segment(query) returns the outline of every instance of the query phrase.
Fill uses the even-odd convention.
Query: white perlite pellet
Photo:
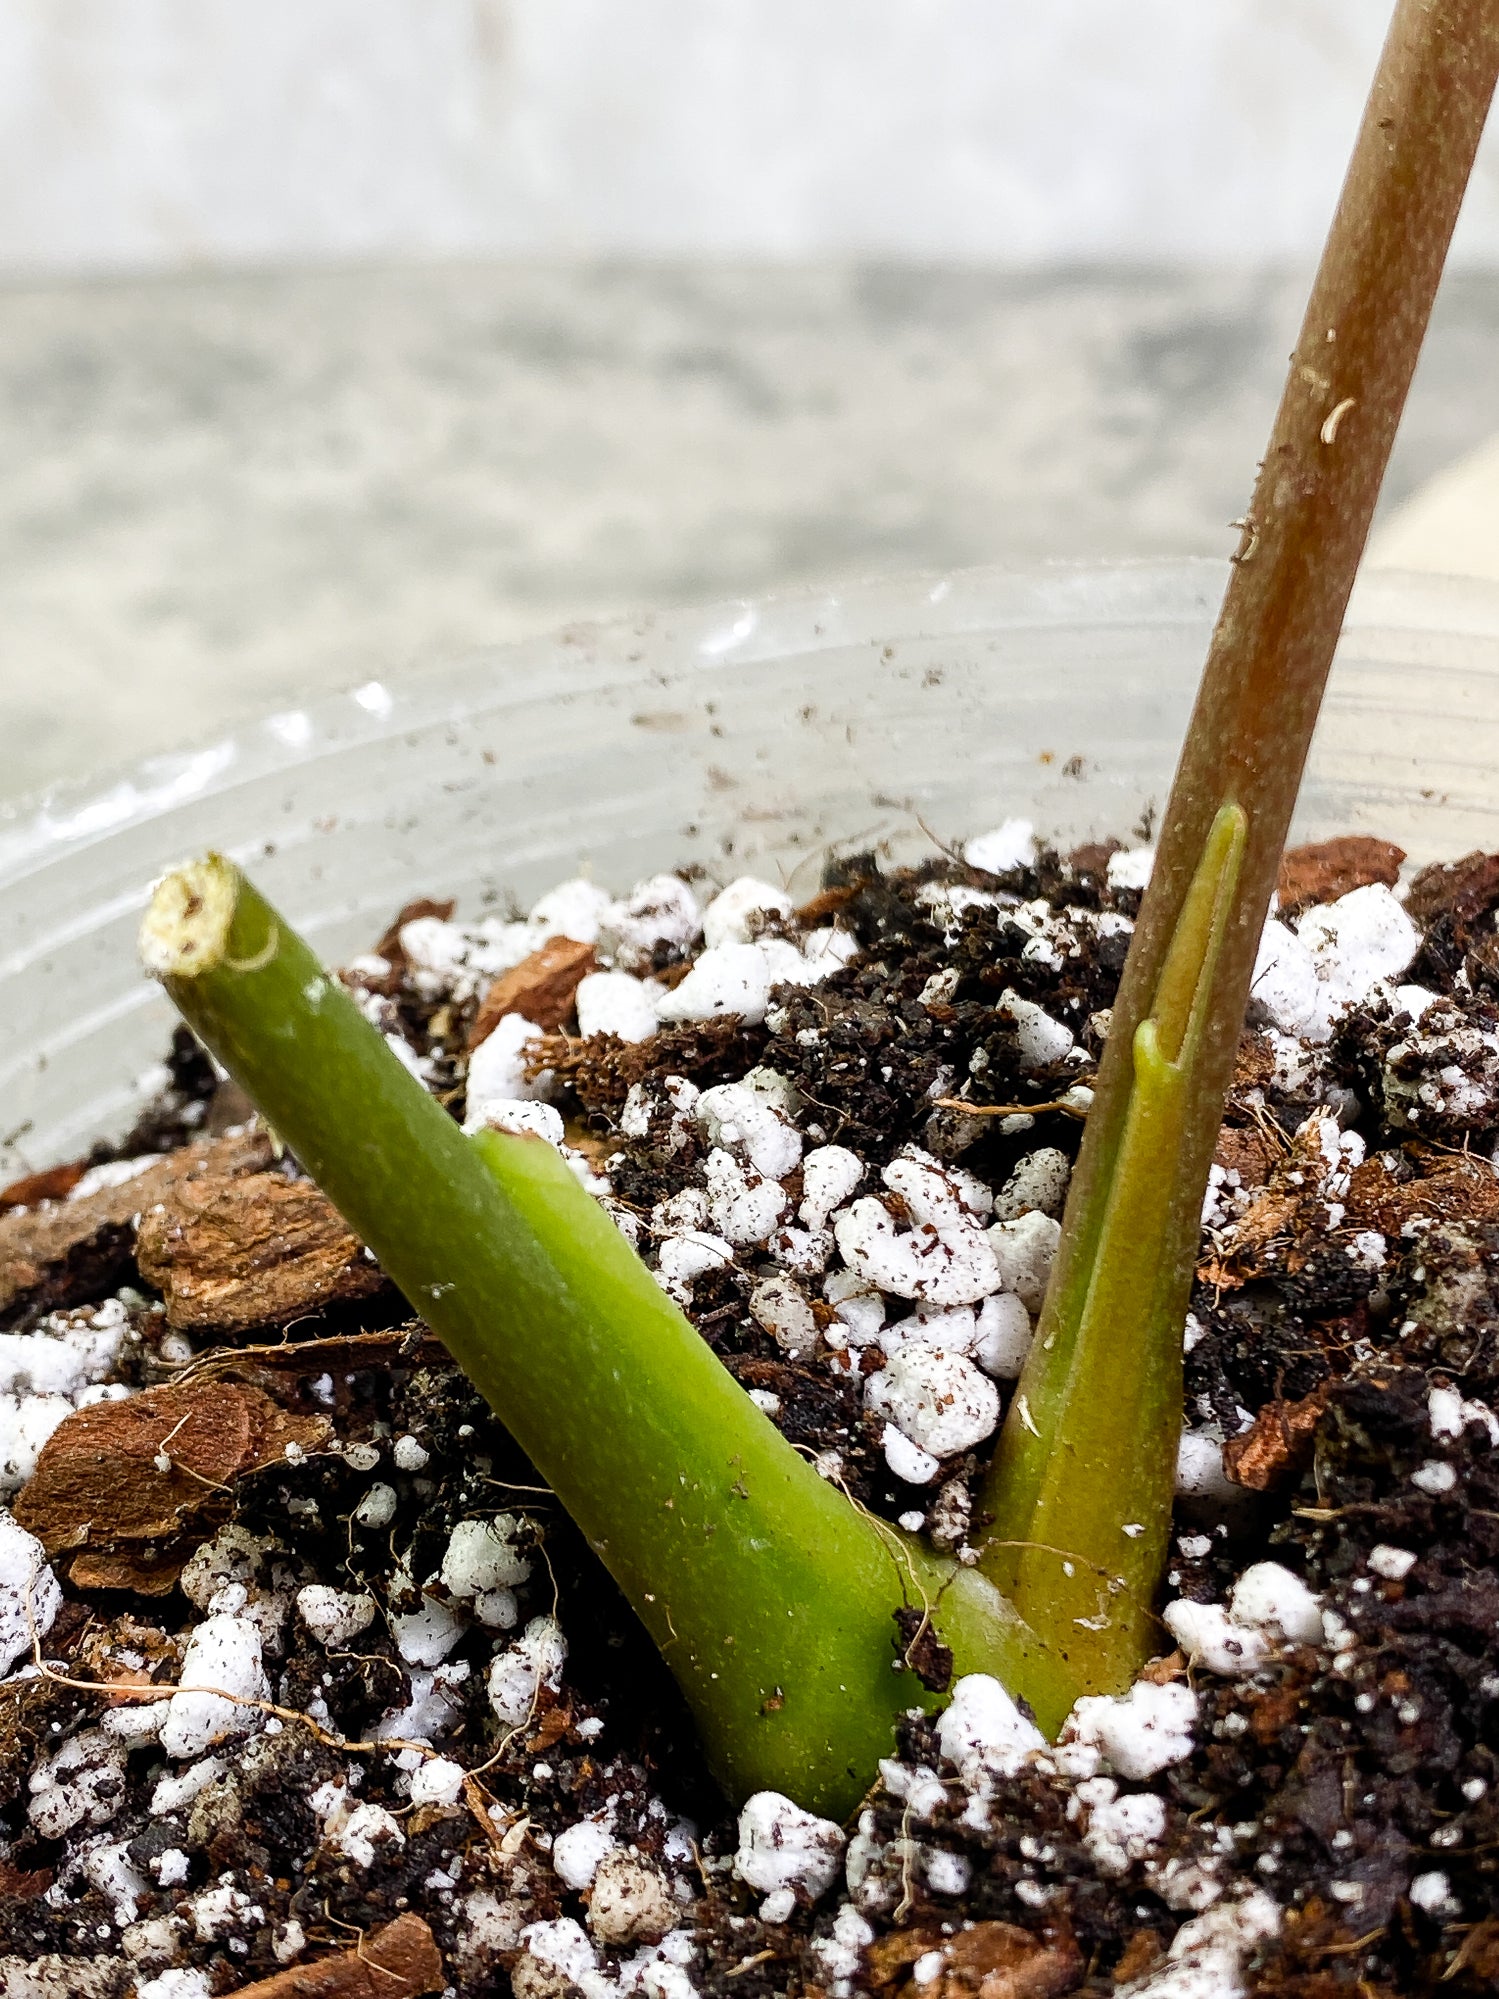
[[[262,1661],[261,1633],[249,1618],[230,1614],[212,1615],[192,1630],[181,1662],[178,1691],[172,1695],[160,1738],[162,1748],[171,1758],[194,1758],[217,1742],[260,1727],[264,1716],[248,1702],[269,1700],[270,1689]]]
[[[586,878],[576,877],[557,885],[538,899],[529,912],[528,923],[538,944],[551,936],[565,937],[581,943],[591,944],[597,941],[602,927],[614,914],[614,900],[607,892]]]
[[[1271,1648],[1264,1632],[1233,1622],[1223,1604],[1194,1602],[1182,1598],[1167,1605],[1162,1615],[1167,1627],[1192,1664],[1228,1678],[1255,1672],[1270,1655]]]
[[[632,1044],[646,1039],[658,1030],[656,1002],[660,990],[624,971],[607,971],[588,974],[579,983],[575,996],[579,1032],[583,1037],[607,1034]]]
[[[902,1203],[912,1225],[903,1229],[879,1197],[869,1196],[856,1201],[833,1222],[838,1247],[848,1266],[870,1286],[889,1294],[938,1306],[972,1304],[1002,1287],[994,1253],[981,1224],[992,1199],[972,1175],[944,1166],[917,1148],[908,1146],[883,1172],[884,1182]]]
[[[1074,1795],[1086,1819],[1083,1843],[1098,1871],[1107,1878],[1120,1878],[1164,1838],[1166,1827],[1166,1800],[1152,1792],[1118,1795],[1118,1785],[1110,1778],[1098,1777],[1078,1782]]]
[[[427,1668],[435,1667],[447,1658],[464,1636],[468,1628],[464,1617],[436,1598],[423,1594],[419,1608],[413,1612],[394,1615],[390,1618],[391,1632],[402,1658],[407,1664]]]
[[[1156,849],[1151,844],[1137,848],[1118,851],[1110,856],[1106,865],[1106,879],[1110,888],[1128,890],[1142,890],[1147,887],[1153,870]]]
[[[559,1999],[568,1986],[578,1986],[594,1971],[597,1961],[594,1947],[581,1925],[569,1917],[527,1924],[519,1933],[524,1955],[512,1970],[512,1982],[520,1999],[541,1999],[542,1994],[557,1994]],[[536,1979],[533,1968],[538,1968],[552,1976]]]
[[[125,1795],[126,1750],[120,1742],[101,1728],[92,1728],[71,1737],[50,1757],[41,1762],[30,1776],[28,1815],[33,1826],[44,1839],[60,1839],[77,1828],[94,1828],[108,1823],[120,1809]]]
[[[1007,987],[1000,996],[999,1013],[1014,1028],[1020,1068],[1027,1073],[1064,1061],[1074,1049],[1074,1037],[1070,1029],[1034,1002],[1025,999]]]
[[[34,1640],[46,1636],[62,1604],[62,1592],[39,1540],[21,1527],[8,1510],[0,1509],[0,1675],[8,1673],[18,1660],[31,1654]]]
[[[896,1427],[920,1449],[935,1458],[950,1457],[970,1449],[992,1434],[998,1423],[1000,1403],[995,1384],[964,1356],[935,1351],[913,1342],[903,1346],[881,1371],[869,1377],[865,1387],[866,1405]]]
[[[1169,1948],[1165,1962],[1118,1989],[1119,1999],[1244,1999],[1243,1964],[1254,1946],[1280,1929],[1281,1909],[1267,1893],[1256,1889],[1233,1901],[1224,1900],[1183,1924]]]
[[[1382,1543],[1377,1545],[1369,1552],[1368,1565],[1373,1572],[1387,1580],[1402,1582],[1416,1564],[1418,1557],[1414,1551]]]
[[[718,1147],[709,1153],[703,1167],[711,1229],[731,1245],[748,1246],[763,1243],[785,1216],[790,1200],[779,1182],[742,1165],[731,1153]]]
[[[1017,1164],[994,1199],[993,1214],[996,1221],[1013,1220],[1034,1211],[1050,1216],[1059,1216],[1064,1205],[1071,1169],[1067,1156],[1057,1148],[1042,1147],[1024,1156]]]
[[[441,1583],[455,1597],[467,1600],[501,1589],[511,1589],[526,1581],[531,1573],[531,1562],[515,1544],[523,1522],[514,1514],[502,1514],[491,1519],[469,1520],[458,1523],[451,1533],[441,1566]]]
[[[767,917],[782,918],[790,916],[794,906],[790,897],[780,888],[748,876],[737,878],[712,899],[703,911],[702,930],[705,944],[709,949],[728,944],[748,942]]]
[[[1264,1561],[1253,1564],[1241,1574],[1229,1597],[1229,1615],[1238,1624],[1277,1633],[1290,1643],[1316,1645],[1323,1641],[1322,1602],[1297,1575],[1276,1562]]]
[[[780,983],[805,984],[813,974],[801,952],[789,940],[766,938],[754,943],[727,943],[703,950],[682,982],[663,996],[658,1006],[658,1017],[665,1022],[705,1020],[733,1012],[753,1026],[764,1020],[772,988]]]
[[[183,1771],[164,1776],[155,1784],[149,1808],[151,1816],[165,1816],[175,1813],[191,1802],[200,1792],[224,1774],[227,1766],[221,1757],[207,1756],[193,1763]]]
[[[193,1967],[171,1967],[137,1984],[136,1999],[208,1999],[212,1989],[212,1975],[209,1970]]]
[[[701,1092],[692,1113],[711,1146],[728,1150],[759,1174],[772,1179],[784,1178],[802,1159],[803,1139],[787,1112],[762,1093],[742,1082],[714,1086]]]
[[[1062,1743],[1076,1742],[1098,1750],[1114,1774],[1141,1783],[1192,1755],[1198,1708],[1197,1694],[1179,1682],[1159,1685],[1140,1680],[1123,1696],[1090,1696],[1079,1699],[1064,1724],[1061,1736]]]
[[[1016,1295],[1031,1315],[1040,1312],[1061,1232],[1059,1221],[1035,1210],[1014,1220],[1000,1221],[987,1231],[986,1241],[995,1266],[999,1289]]]
[[[779,1793],[765,1791],[754,1794],[739,1812],[738,1837],[734,1866],[739,1879],[765,1896],[789,1893],[794,1900],[816,1901],[837,1879],[846,1839],[838,1824],[807,1812]]]
[[[1330,903],[1312,906],[1297,921],[1297,934],[1308,949],[1331,1007],[1336,1010],[1364,1001],[1381,981],[1394,982],[1408,968],[1421,946],[1421,932],[1387,885],[1376,883],[1360,887]]]
[[[428,1805],[451,1806],[462,1796],[466,1773],[460,1764],[445,1757],[433,1757],[423,1761],[412,1775],[410,1783],[410,1798],[414,1806]]]
[[[1451,1464],[1441,1460],[1430,1459],[1423,1462],[1411,1476],[1411,1483],[1428,1496],[1439,1497],[1451,1492],[1456,1486],[1457,1476],[1455,1469]]]
[[[577,1893],[589,1888],[602,1860],[617,1847],[618,1841],[606,1824],[596,1820],[585,1820],[565,1829],[554,1838],[551,1856],[553,1870],[566,1887]]]
[[[806,1358],[815,1350],[818,1338],[817,1322],[810,1303],[792,1277],[781,1272],[760,1279],[751,1290],[748,1301],[750,1313],[761,1327],[770,1334],[784,1351],[796,1358]]]
[[[1001,874],[1032,866],[1037,852],[1032,821],[1021,818],[1013,818],[1005,821],[996,829],[973,836],[963,845],[962,856],[968,866],[993,874]]]
[[[1045,1739],[1036,1725],[1025,1718],[1000,1682],[988,1674],[971,1674],[959,1679],[937,1725],[941,1753],[956,1769],[966,1789],[979,1794],[991,1794],[995,1783],[1015,1775],[1031,1755],[1046,1748]]]
[[[467,1080],[467,1112],[470,1120],[482,1119],[491,1101],[502,1108],[517,1101],[545,1100],[550,1096],[553,1080],[552,1071],[543,1071],[533,1079],[526,1074],[526,1052],[528,1045],[542,1036],[542,1029],[518,1013],[505,1014],[469,1057]]]
[[[379,1856],[405,1844],[405,1835],[398,1820],[386,1808],[374,1803],[361,1803],[326,1833],[330,1843],[362,1868],[372,1867]]]
[[[662,873],[636,885],[625,900],[602,916],[597,940],[601,954],[629,972],[643,973],[651,969],[658,945],[680,952],[690,946],[702,927],[698,901],[691,887],[677,876]]]
[[[523,1635],[494,1657],[488,1675],[488,1695],[498,1719],[509,1728],[520,1727],[531,1718],[542,1690],[557,1691],[568,1650],[560,1625],[551,1617],[532,1618]]]
[[[394,1517],[398,1503],[398,1496],[394,1488],[387,1483],[377,1482],[369,1487],[354,1509],[353,1518],[361,1525],[374,1529],[386,1527]]]
[[[346,1644],[373,1621],[377,1608],[374,1598],[365,1592],[344,1592],[323,1584],[301,1588],[296,1595],[297,1610],[308,1631],[326,1647],[335,1649]]]
[[[826,1145],[808,1152],[803,1159],[803,1197],[798,1210],[799,1219],[812,1231],[826,1227],[832,1214],[852,1197],[864,1173],[864,1164],[856,1154],[840,1145]]]
[[[940,1477],[942,1469],[941,1460],[923,1449],[893,1423],[887,1423],[882,1438],[882,1450],[887,1466],[894,1476],[907,1483],[918,1486],[930,1485]]]

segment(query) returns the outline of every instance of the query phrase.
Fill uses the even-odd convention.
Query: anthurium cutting
[[[913,1630],[934,1630],[959,1673],[992,1673],[1054,1733],[1078,1694],[1120,1690],[1159,1643],[1153,1610],[1167,1542],[1181,1402],[1181,1343],[1201,1202],[1273,883],[1337,637],[1499,66],[1499,13],[1490,0],[1402,0],[1387,42],[1249,512],[1114,1011],[1052,1282],[986,1486],[974,1560],[952,1561],[858,1508],[788,1443],[731,1377],[558,1155],[540,1139],[491,1131],[465,1137],[288,925],[229,861],[210,855],[160,883],[142,929],[144,962],[527,1450],[623,1590],[684,1689],[718,1778],[734,1797],[769,1788],[840,1816],[855,1806],[902,1710],[931,1695],[909,1668]]]

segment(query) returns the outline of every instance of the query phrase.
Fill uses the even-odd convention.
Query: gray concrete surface
[[[1085,271],[1030,277],[954,269],[646,268],[573,270],[454,266],[55,284],[0,289],[0,798],[115,764],[341,685],[431,665],[459,650],[587,615],[919,566],[1227,552],[1270,417],[1305,290],[1303,274],[1181,275]],[[1445,289],[1388,487],[1397,503],[1499,424],[1499,275],[1457,274]]]

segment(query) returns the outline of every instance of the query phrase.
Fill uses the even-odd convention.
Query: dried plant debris
[[[326,1442],[332,1428],[326,1416],[294,1414],[257,1388],[239,1383],[208,1380],[153,1388],[123,1401],[104,1401],[79,1409],[61,1423],[41,1449],[35,1469],[15,1503],[14,1515],[52,1557],[71,1556],[70,1577],[80,1588],[132,1588],[156,1595],[171,1589],[193,1548],[232,1507],[234,1482],[252,1471],[287,1460],[299,1462]]]
[[[1279,911],[1293,917],[1315,904],[1331,903],[1357,888],[1377,883],[1392,887],[1399,881],[1401,867],[1406,858],[1405,852],[1391,842],[1364,835],[1342,837],[1289,849],[1283,854],[1277,885]]]
[[[282,1325],[330,1306],[370,1297],[382,1289],[386,1281],[374,1260],[315,1186],[271,1172],[241,1176],[209,1172],[178,1183],[141,1213],[135,1256],[141,1276],[162,1293],[168,1326],[192,1333],[234,1337],[267,1325]]]
[[[199,1141],[167,1154],[148,1152],[95,1165],[78,1175],[60,1197],[46,1196],[36,1205],[16,1203],[0,1214],[0,1323],[99,1297],[114,1287],[132,1268],[136,1235],[143,1214],[177,1187],[203,1177],[222,1183],[271,1165],[272,1145],[262,1132],[241,1132],[217,1140]]]
[[[592,946],[566,937],[551,938],[492,984],[481,1000],[469,1034],[470,1051],[479,1045],[507,1014],[520,1014],[543,1030],[557,1030],[573,1014],[576,991],[583,978],[599,968]]]
[[[0,1407],[0,1727],[0,1981],[16,1994],[117,1999],[513,1991],[522,1999],[847,1999],[860,1991],[917,1999],[1489,1992],[1499,1968],[1499,859],[1479,855],[1403,882],[1399,850],[1362,838],[1289,854],[1208,1192],[1187,1346],[1178,1517],[1158,1659],[1123,1697],[1081,1702],[1053,1747],[984,1675],[959,1679],[918,1616],[890,1639],[947,1705],[908,1724],[852,1825],[831,1825],[770,1794],[728,1813],[704,1776],[673,1682],[535,1471],[289,1158],[283,1158],[181,1042],[130,1142],[9,1189],[0,1204]],[[539,1132],[560,1148],[737,1379],[798,1446],[863,1504],[960,1554],[973,1528],[973,1492],[1026,1350],[1150,852],[1105,843],[1061,859],[1012,823],[911,871],[839,859],[813,894],[660,875],[619,899],[583,879],[558,885],[528,914],[460,922],[446,901],[415,903],[344,977],[366,1015],[460,1121]]]

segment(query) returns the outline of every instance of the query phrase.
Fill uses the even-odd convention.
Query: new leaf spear
[[[1249,509],[1161,831],[1158,852],[1122,979],[1044,1311],[982,1499],[993,1523],[983,1567],[1026,1619],[1092,1691],[1125,1685],[1152,1649],[1150,1608],[1164,1567],[1181,1405],[1181,1331],[1200,1232],[1199,1212],[1249,994],[1255,957],[1329,668],[1499,70],[1499,0],[1398,0]]]

